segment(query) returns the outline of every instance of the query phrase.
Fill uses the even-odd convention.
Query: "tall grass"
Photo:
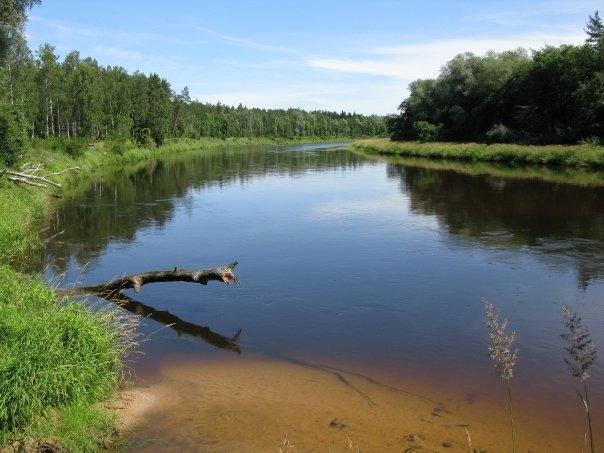
[[[11,258],[23,254],[37,243],[38,235],[35,226],[36,221],[43,216],[43,205],[40,198],[33,192],[22,189],[7,181],[0,180],[0,262],[8,262]]]
[[[53,409],[69,408],[77,405],[89,407],[111,395],[120,381],[123,355],[133,346],[133,329],[130,321],[119,312],[111,310],[93,312],[81,304],[68,301],[57,301],[51,289],[39,281],[13,271],[3,264],[0,268],[0,444],[21,435]]]
[[[450,143],[437,143],[399,142],[383,139],[367,139],[353,142],[353,148],[366,152],[428,158],[473,161],[483,161],[516,164],[531,164],[576,167],[588,167],[599,168],[604,167],[604,146],[593,145],[589,144],[568,146],[558,145],[534,146],[510,144]]]
[[[513,377],[513,369],[516,363],[518,350],[512,346],[515,341],[515,332],[507,333],[508,319],[499,320],[499,315],[496,311],[493,305],[488,299],[484,299],[483,302],[485,310],[485,324],[489,332],[489,339],[488,352],[493,362],[498,377],[505,383],[507,391],[512,439],[512,452],[516,451],[515,429],[510,381]]]
[[[578,393],[586,413],[590,441],[591,453],[595,452],[587,382],[591,376],[590,369],[593,365],[597,356],[597,351],[591,339],[588,329],[583,325],[580,317],[567,306],[563,304],[562,309],[563,326],[569,331],[560,337],[564,342],[568,357],[565,361],[573,377],[577,378],[583,385],[584,394]]]

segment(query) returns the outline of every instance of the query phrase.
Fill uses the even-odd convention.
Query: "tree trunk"
[[[53,138],[55,135],[55,121],[53,109],[53,102],[54,101],[50,100],[50,113],[51,127],[51,131]]]

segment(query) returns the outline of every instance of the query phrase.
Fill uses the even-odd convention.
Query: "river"
[[[63,285],[101,282],[123,274],[156,269],[209,267],[237,260],[241,286],[165,283],[145,286],[139,294],[127,293],[142,304],[177,316],[182,325],[164,325],[160,313],[141,320],[139,352],[127,362],[135,382],[155,392],[155,406],[134,431],[128,449],[227,451],[305,450],[336,451],[419,448],[448,451],[468,451],[468,441],[488,451],[510,451],[506,390],[496,376],[487,353],[482,300],[488,297],[516,331],[519,356],[512,385],[520,451],[582,451],[586,419],[564,360],[560,306],[566,303],[581,315],[600,351],[604,351],[604,178],[574,178],[569,172],[509,171],[510,175],[416,161],[383,160],[351,152],[345,145],[315,144],[205,150],[166,157],[109,171],[77,189],[57,206],[48,235],[61,233],[46,249],[46,277]],[[602,359],[594,365],[589,383],[597,445],[604,445],[604,363]]]

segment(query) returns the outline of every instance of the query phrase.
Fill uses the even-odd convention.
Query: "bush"
[[[51,149],[63,152],[71,157],[75,159],[83,155],[87,147],[87,142],[82,139],[69,139],[62,137],[55,137],[49,140],[49,146]]]
[[[14,106],[4,103],[0,103],[0,162],[9,166],[15,164],[18,159],[21,152],[25,146],[27,139],[22,112]]]
[[[105,146],[107,150],[111,153],[115,155],[123,155],[128,149],[128,143],[126,140],[118,139],[111,139],[106,141],[105,142]]]
[[[416,134],[418,140],[422,142],[429,142],[438,140],[442,126],[443,125],[435,125],[430,123],[426,121],[418,121],[413,124],[414,130]]]
[[[510,143],[518,141],[519,135],[516,131],[500,123],[494,126],[486,133],[487,141],[494,143]]]
[[[144,127],[139,129],[134,130],[134,138],[137,144],[143,147],[151,147],[155,145],[154,141],[151,134],[151,129]]]
[[[591,136],[580,140],[579,141],[578,143],[582,145],[599,146],[603,145],[604,143],[599,137],[595,136]]]

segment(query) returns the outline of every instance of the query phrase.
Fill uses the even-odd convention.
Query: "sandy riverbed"
[[[157,370],[144,386],[127,391],[122,416],[124,423],[126,451],[284,451],[401,451],[406,452],[419,451],[470,452],[468,434],[476,451],[501,452],[510,450],[509,422],[505,408],[482,407],[479,402],[439,394],[418,384],[411,387],[389,386],[362,375],[319,366],[294,364],[266,358],[239,358],[235,360],[222,359],[167,364]],[[562,433],[555,443],[535,427],[522,422],[522,414],[518,414],[520,451],[581,451],[575,440]]]

